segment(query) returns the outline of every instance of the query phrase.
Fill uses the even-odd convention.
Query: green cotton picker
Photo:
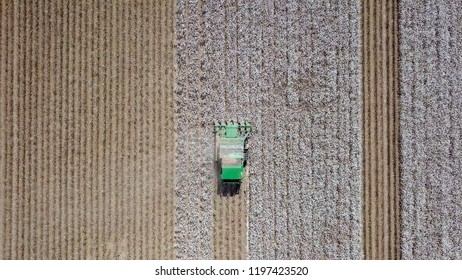
[[[248,140],[252,131],[251,125],[246,122],[238,122],[231,121],[225,122],[215,123],[214,127],[215,139],[215,167],[217,175],[217,193],[223,196],[232,196],[239,193],[241,182],[245,175],[245,169],[247,165],[248,157]]]

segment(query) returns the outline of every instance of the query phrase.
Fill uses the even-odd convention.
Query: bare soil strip
[[[90,2],[44,1],[36,0],[31,2],[13,1],[1,1],[0,58],[0,114],[3,124],[0,133],[0,259],[170,259],[175,257],[173,242],[174,224],[174,134],[173,85],[174,57],[173,52],[174,2],[113,1],[111,5],[96,1]]]
[[[213,223],[213,237],[214,259],[247,259],[247,225],[248,189],[249,187],[248,180],[244,180],[239,194],[232,197],[224,197],[215,193],[213,201],[214,216]]]
[[[398,61],[398,51],[397,26],[398,20],[397,11],[398,1],[364,1],[363,2],[363,20],[362,24],[363,34],[363,172],[363,231],[365,259],[400,259],[399,227],[400,229],[399,212],[400,191],[399,186],[399,138],[398,75],[397,67]]]

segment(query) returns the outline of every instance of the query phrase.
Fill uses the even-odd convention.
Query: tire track
[[[8,149],[7,145],[8,141],[7,134],[7,95],[3,94],[0,94],[0,118],[6,122],[0,129],[0,148],[1,146],[0,155],[0,225],[2,225],[0,228],[0,260],[6,259],[6,254],[5,250],[6,244],[5,239],[7,232],[6,222],[7,218],[6,208],[7,202],[7,176],[8,172],[6,163],[8,158],[7,153]],[[8,71],[5,65],[9,65],[8,56],[7,33],[8,5],[3,1],[0,5],[0,44],[3,46],[0,50],[0,92],[7,93],[7,75]]]

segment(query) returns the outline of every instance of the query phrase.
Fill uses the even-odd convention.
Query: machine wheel
[[[244,158],[243,163],[244,169],[247,165],[248,159],[248,138],[246,138],[244,142]]]
[[[238,182],[223,182],[222,185],[223,187],[222,192],[222,196],[233,196],[239,194],[240,188],[240,183]]]

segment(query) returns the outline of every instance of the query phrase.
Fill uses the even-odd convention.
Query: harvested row
[[[400,259],[400,226],[399,217],[400,213],[399,164],[399,106],[398,83],[398,16],[397,11],[398,1],[375,1],[363,0],[363,8],[363,138],[363,202],[363,225],[364,233],[363,238],[366,259]]]
[[[0,95],[2,123],[1,127],[0,230],[0,259],[110,259],[127,258],[134,259],[173,258],[174,204],[174,190],[173,51],[174,6],[172,2],[120,1],[35,1],[1,1]]]
[[[214,193],[213,208],[214,213],[213,228],[213,237],[214,259],[247,259],[247,208],[248,182],[244,182],[241,187],[241,190],[239,194],[232,197],[225,197],[215,194]]]

